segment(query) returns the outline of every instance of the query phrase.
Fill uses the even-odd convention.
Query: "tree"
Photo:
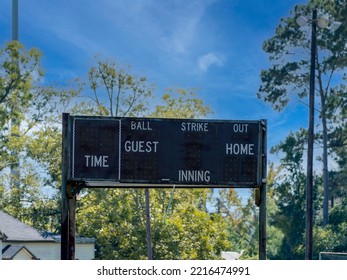
[[[273,163],[271,163],[270,166],[267,177],[267,215],[268,219],[267,228],[267,259],[276,259],[280,254],[280,250],[282,242],[283,244],[283,239],[285,235],[281,228],[277,226],[276,220],[278,213],[279,215],[280,208],[277,203],[279,198],[276,190],[277,184],[277,180],[280,175],[282,167],[275,168]]]
[[[332,207],[329,218],[330,224],[323,228],[321,227],[314,227],[314,233],[316,237],[314,241],[314,252],[317,260],[320,252],[347,252],[347,223],[345,218],[347,214],[347,200],[345,196],[339,205]]]
[[[0,137],[0,182],[2,193],[0,200],[1,208],[15,217],[34,225],[42,229],[52,229],[58,224],[57,205],[54,199],[56,181],[52,179],[50,172],[46,172],[45,166],[52,162],[59,163],[60,154],[54,158],[44,158],[43,154],[52,153],[56,145],[60,145],[59,140],[55,145],[46,145],[52,142],[51,133],[57,130],[56,118],[63,105],[74,95],[75,91],[56,90],[52,87],[44,86],[40,84],[43,73],[40,63],[41,52],[36,49],[26,50],[24,46],[16,41],[8,43],[5,47],[0,49],[0,60],[2,66],[0,72],[0,120],[1,124]],[[21,172],[10,172],[14,165]],[[44,194],[44,188],[51,193],[50,195]],[[53,222],[52,215],[56,217]]]
[[[300,28],[296,21],[299,16],[311,14],[313,8],[317,8],[322,14],[327,15],[335,20],[343,21],[346,15],[347,5],[347,0],[332,1],[326,0],[312,0],[306,5],[297,5],[289,18],[282,18],[274,36],[264,42],[263,47],[264,51],[270,55],[269,58],[272,64],[271,68],[261,71],[261,78],[262,84],[259,89],[258,93],[258,97],[269,103],[277,110],[282,110],[288,103],[292,95],[297,95],[299,99],[305,98],[308,93],[309,69],[310,64],[309,59],[310,44],[307,32],[307,28]],[[328,100],[331,93],[331,88],[336,82],[335,75],[340,83],[338,78],[347,64],[347,51],[345,47],[345,40],[347,28],[344,24],[338,30],[328,29],[318,29],[316,34],[317,38],[317,51],[316,62],[317,68],[315,73],[318,85],[318,92],[320,100],[320,117],[322,122],[323,162],[324,189],[328,191],[328,135],[334,124],[327,114],[328,108]],[[327,204],[324,202],[324,223],[327,224]],[[300,54],[302,50],[304,55]],[[328,197],[324,199],[327,201]]]
[[[228,239],[231,244],[230,250],[238,252],[242,252],[242,258],[249,259],[257,258],[258,250],[258,242],[257,233],[258,224],[257,219],[258,215],[256,209],[253,198],[248,199],[245,205],[242,202],[240,197],[237,193],[235,189],[229,188],[222,188],[219,192],[215,199],[212,201],[217,214],[221,214],[224,218],[227,224],[228,235]]]
[[[330,134],[329,133],[330,143],[330,149],[333,153],[335,162],[338,164],[339,169],[335,171],[330,172],[331,191],[330,200],[331,201],[330,206],[333,207],[335,206],[335,200],[342,199],[347,196],[347,189],[346,185],[347,177],[347,153],[346,149],[347,145],[347,86],[341,85],[337,87],[332,89],[328,101],[328,109],[327,114],[329,118],[333,121],[334,125]],[[347,75],[345,75],[343,80],[347,80]]]
[[[5,146],[14,141],[10,138],[18,133],[18,127],[11,125],[11,121],[15,119],[20,119],[24,117],[24,111],[27,111],[33,98],[32,88],[35,74],[41,76],[42,74],[39,63],[40,53],[37,49],[32,49],[28,51],[24,49],[24,46],[19,44],[16,40],[7,44],[5,48],[0,49],[1,64],[0,81],[0,123],[2,128],[0,132],[1,147],[1,160],[0,171],[17,163],[16,157],[13,157],[13,150],[6,149]],[[20,147],[12,147],[17,149]]]
[[[272,258],[283,259],[304,259],[304,251],[305,213],[305,189],[306,177],[302,165],[306,132],[303,130],[295,134],[291,133],[286,139],[271,150],[274,153],[284,153],[281,162],[281,168],[273,182],[269,187],[273,195],[278,210],[270,215],[269,223],[280,230],[284,234],[278,253]]]
[[[154,259],[216,259],[220,258],[221,251],[229,247],[225,222],[221,215],[209,215],[204,208],[201,201],[206,199],[208,189],[182,189],[176,190],[168,212],[171,190],[165,189],[151,189],[151,209],[153,252]],[[82,198],[78,211],[78,232],[84,236],[97,237],[97,258],[104,259],[147,259],[145,232],[145,208],[144,189],[128,189],[100,189],[89,192]]]
[[[204,104],[203,101],[196,96],[196,89],[182,89],[178,88],[174,89],[170,88],[167,88],[164,93],[161,99],[163,104],[155,106],[155,111],[150,114],[149,117],[172,118],[180,118],[195,119],[204,116],[206,116],[211,113],[210,107]]]
[[[206,209],[207,189],[180,189],[175,191],[172,201],[169,189],[152,189],[151,194],[151,213],[153,252],[154,259],[212,259],[219,258],[221,251],[229,247],[225,226],[225,222],[220,215],[209,215]],[[78,232],[85,236],[96,237],[97,243],[97,257],[103,259],[147,259],[146,245],[144,189],[138,188],[128,189],[85,189],[77,211]],[[194,89],[167,89],[162,97],[161,102],[150,111],[147,104],[152,95],[152,88],[148,85],[146,77],[136,78],[126,68],[119,69],[116,63],[109,60],[97,61],[97,66],[91,68],[89,72],[89,80],[86,84],[92,91],[91,100],[88,104],[87,110],[88,114],[115,116],[141,116],[147,112],[149,117],[174,118],[196,118],[207,115],[211,110],[197,97]]]
[[[146,110],[146,104],[148,100],[152,95],[152,87],[147,84],[147,79],[144,77],[137,77],[130,73],[130,67],[126,68],[118,65],[113,61],[109,59],[104,60],[97,60],[96,65],[90,68],[88,75],[88,80],[87,84],[94,94],[88,96],[93,102],[95,106],[95,113],[102,116],[107,115],[113,117],[135,116],[142,115]]]

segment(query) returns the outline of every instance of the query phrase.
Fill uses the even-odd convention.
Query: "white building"
[[[42,234],[37,230],[30,226],[1,211],[0,212],[0,259],[7,260],[25,259],[26,260],[30,259],[53,260],[60,260],[60,252],[61,248],[60,235]],[[85,260],[95,259],[95,240],[91,238],[84,238],[76,237],[76,259]]]

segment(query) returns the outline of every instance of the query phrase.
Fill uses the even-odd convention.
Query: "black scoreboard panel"
[[[72,135],[71,140],[72,145],[71,154],[72,161],[71,168],[71,180],[100,181],[112,181],[120,184],[153,185],[212,186],[228,186],[233,185],[251,187],[260,184],[260,166],[262,158],[261,143],[262,126],[261,121],[225,121],[203,120],[166,119],[86,117],[71,116]]]
[[[160,176],[159,170],[160,164],[160,158],[161,148],[158,141],[161,137],[160,132],[160,128],[156,126],[156,122],[150,125],[142,120],[136,123],[139,127],[136,126],[136,129],[131,129],[132,122],[123,120],[121,126],[121,146],[123,149],[121,156],[121,177],[122,179],[130,182],[138,180],[148,181],[157,180]]]
[[[76,118],[73,123],[72,146],[72,178],[76,177],[88,179],[101,178],[108,180],[119,180],[119,139],[120,121],[116,119],[102,119],[82,118]]]

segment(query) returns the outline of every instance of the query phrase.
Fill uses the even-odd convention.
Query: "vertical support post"
[[[316,41],[317,17],[317,11],[314,7],[312,14],[311,46],[311,55],[310,78],[309,101],[309,117],[308,140],[307,167],[307,175],[306,198],[306,241],[305,260],[312,260],[313,252],[312,245],[313,247],[313,157],[314,135],[314,112],[315,78]]]
[[[74,260],[75,258],[76,237],[76,195],[73,195],[73,197],[69,199],[69,248],[68,259],[70,260]]]
[[[76,196],[69,197],[69,192],[71,195],[71,185],[68,185],[69,170],[70,164],[70,146],[69,144],[71,132],[71,127],[69,123],[69,114],[64,113],[62,117],[62,170],[61,205],[62,209],[61,214],[61,260],[70,260],[75,259],[75,220],[76,200]]]
[[[18,41],[19,37],[19,33],[18,29],[19,24],[18,21],[19,15],[18,17],[19,11],[18,4],[18,0],[12,0],[12,40],[14,41]]]
[[[11,166],[10,170],[11,174],[11,185],[19,190],[20,186],[20,159],[18,151],[11,151],[12,155],[15,161]],[[12,41],[19,41],[19,15],[18,0],[12,0]],[[16,114],[11,118],[11,127],[16,128],[12,131],[20,130],[20,125],[21,123],[19,118],[15,116]],[[19,77],[21,76],[19,62],[17,58],[14,58],[13,61],[16,65]],[[19,109],[17,104],[13,104],[11,107],[11,111],[15,111]],[[11,132],[11,136],[15,137],[19,137],[20,133],[15,132]]]
[[[266,199],[267,187],[266,183],[267,171],[267,120],[261,120],[261,149],[262,161],[261,176],[260,195],[259,218],[259,260],[266,260],[266,246],[267,236],[266,232],[267,218],[266,220],[267,212]]]
[[[149,188],[145,188],[145,192],[146,208],[146,232],[147,246],[147,250],[148,260],[152,260],[153,259],[152,252],[151,232],[151,228],[150,213],[150,197]]]

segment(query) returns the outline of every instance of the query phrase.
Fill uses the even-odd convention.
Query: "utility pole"
[[[19,35],[18,26],[19,26],[18,21],[18,0],[12,0],[12,40],[14,41],[18,41],[19,38],[18,33]]]
[[[308,140],[307,167],[307,175],[306,198],[306,244],[305,259],[312,260],[313,252],[312,248],[313,244],[313,157],[314,135],[314,106],[315,84],[315,73],[316,65],[315,67],[316,51],[316,41],[317,19],[317,11],[315,7],[312,12],[311,45],[311,55],[310,78],[309,101],[309,117]]]
[[[12,0],[12,41],[19,41],[19,23],[18,16],[19,12],[18,4],[18,0]],[[11,166],[11,182],[14,187],[19,188],[20,188],[20,179],[19,181],[20,173],[19,153],[16,151],[12,151],[13,159],[14,157],[15,161]],[[18,132],[20,127],[20,122],[18,118],[16,117],[11,117],[11,129],[14,128],[18,128]],[[15,137],[19,137],[18,133],[13,131],[12,130],[11,135]],[[11,106],[11,110],[15,111],[17,106],[18,105],[14,104]],[[18,70],[19,68],[18,62],[19,63],[20,62],[14,60],[13,62],[17,64]]]
[[[312,14],[312,18],[310,22],[311,26],[311,44],[310,77],[309,100],[309,117],[308,138],[307,167],[306,207],[306,253],[305,255],[306,259],[312,259],[313,227],[313,157],[314,135],[314,118],[315,104],[314,100],[315,96],[315,86],[316,64],[318,52],[317,51],[317,26],[321,28],[326,28],[330,22],[332,31],[335,31],[341,26],[342,22],[328,20],[324,17],[317,19],[317,8],[313,6]],[[327,132],[326,115],[325,117],[326,105],[324,91],[320,83],[321,105],[321,114],[323,129],[323,167],[324,189],[323,218],[323,225],[328,224],[328,206],[329,192],[328,169],[328,164],[327,141],[328,141]],[[295,20],[299,26],[304,26],[310,21],[304,16],[300,16]]]

